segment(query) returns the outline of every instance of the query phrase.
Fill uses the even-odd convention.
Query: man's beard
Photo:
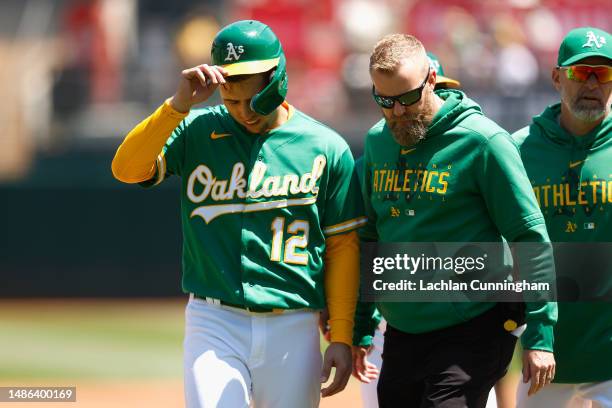
[[[398,120],[394,118],[387,118],[386,120],[387,124],[390,129],[393,136],[397,143],[403,146],[410,146],[415,145],[424,139],[429,125],[431,122],[431,118],[426,118],[424,114],[420,113],[416,118],[405,119],[407,118],[402,118]]]
[[[397,143],[403,146],[410,146],[415,145],[425,139],[427,130],[432,121],[434,114],[434,100],[424,95],[422,96],[427,98],[420,112],[415,115],[406,114],[399,118],[394,116],[388,117],[385,116],[386,122],[393,136]]]
[[[567,104],[571,113],[578,119],[585,122],[595,122],[602,118],[606,113],[606,105],[600,101],[588,100],[583,99],[583,95],[579,94]]]

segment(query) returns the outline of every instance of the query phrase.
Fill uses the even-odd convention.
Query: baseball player
[[[363,408],[377,408],[378,404],[376,391],[379,368],[382,364],[383,335],[386,327],[386,323],[373,303],[358,302],[356,310],[354,337],[353,374],[361,383],[361,391]],[[443,68],[438,57],[434,54],[428,51],[427,56],[432,69],[436,72],[435,90],[454,88],[460,88],[460,82],[445,76]],[[355,160],[355,168],[359,181],[363,182],[363,156]],[[368,335],[374,330],[374,336]],[[367,355],[362,354],[367,350]]]
[[[186,309],[184,352],[186,405],[190,407],[317,407],[320,398],[342,391],[350,376],[352,327],[358,284],[358,240],[355,229],[365,224],[352,156],[346,143],[337,133],[294,108],[285,101],[287,86],[286,60],[279,40],[267,25],[251,20],[229,24],[216,35],[212,47],[212,65],[205,64],[182,71],[176,94],[128,134],[113,160],[113,175],[122,182],[157,185],[173,174],[181,178],[181,217],[184,237],[182,287],[191,296]],[[321,362],[317,311],[327,304],[330,314],[331,342]],[[218,87],[223,104],[194,110],[192,105],[207,101]],[[321,383],[327,381],[332,367],[337,369],[332,383],[321,390]]]
[[[541,114],[534,117],[531,124],[515,133],[513,137],[520,146],[521,156],[544,216],[551,240],[555,242],[609,242],[612,236],[612,194],[612,117],[609,112],[612,101],[612,36],[607,32],[596,28],[587,27],[571,30],[562,41],[558,54],[557,67],[552,69],[552,81],[560,96],[560,102],[546,108]],[[560,407],[573,408],[593,406],[612,408],[612,308],[609,303],[559,302],[559,322],[554,330],[555,350],[557,365],[554,383],[536,395],[528,397],[524,386],[519,387],[517,398],[520,407]],[[612,290],[609,280],[593,282],[604,292]],[[589,274],[597,271],[585,270],[579,273]],[[598,254],[587,254],[593,258]]]
[[[379,41],[370,57],[370,72],[373,82],[373,96],[385,117],[369,131],[365,142],[363,191],[369,223],[362,229],[363,240],[383,242],[502,242],[502,236],[510,242],[548,242],[544,221],[520,160],[518,151],[506,132],[483,115],[479,106],[460,91],[450,89],[434,92],[437,74],[430,66],[423,46],[414,36],[393,33]],[[507,325],[506,309],[495,303],[470,302],[458,303],[416,303],[377,302],[377,306],[387,323],[381,372],[378,384],[379,407],[413,406],[418,407],[484,407],[492,385],[505,374],[514,350],[516,322]],[[551,336],[556,317],[555,303],[527,303],[526,319],[529,324],[521,339],[525,348],[525,364],[532,380],[532,394],[552,379],[554,367],[552,350],[546,348],[543,339]],[[530,278],[542,273],[551,279],[554,269],[552,257],[544,257],[531,273]]]

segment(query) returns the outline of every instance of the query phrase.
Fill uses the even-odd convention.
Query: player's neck
[[[559,123],[566,131],[575,136],[583,136],[587,134],[602,123],[609,113],[603,114],[601,118],[595,121],[585,121],[575,117],[569,110],[566,106],[562,104],[561,107],[561,112],[559,118]]]
[[[284,103],[277,107],[275,111],[270,114],[271,116],[270,126],[266,132],[270,131],[281,126],[286,123],[289,117],[289,106]]]

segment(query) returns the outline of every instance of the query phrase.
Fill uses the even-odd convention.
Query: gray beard
[[[420,117],[420,118],[409,121],[407,124],[401,124],[395,121],[387,120],[387,125],[388,125],[393,137],[397,143],[403,146],[413,146],[424,140],[429,124],[429,122]]]
[[[580,120],[587,122],[596,122],[604,116],[606,112],[606,108],[602,103],[598,106],[587,105],[582,103],[579,96],[578,96],[567,105],[569,105],[569,109],[574,116]]]
[[[586,122],[595,122],[602,118],[605,114],[605,110],[603,107],[591,108],[581,107],[577,105],[573,105],[571,108],[572,113],[579,119]]]

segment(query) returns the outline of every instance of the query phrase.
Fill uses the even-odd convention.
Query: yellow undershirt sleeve
[[[356,230],[347,233],[331,236],[326,239],[325,266],[325,290],[330,319],[329,320],[331,341],[344,343],[351,346],[352,342],[355,311],[359,287],[359,240]]]
[[[188,114],[176,111],[170,105],[167,99],[155,112],[140,123],[130,131],[123,142],[119,147],[112,162],[112,172],[115,178],[126,183],[137,183],[151,179],[155,175],[157,158],[167,140],[173,131]]]

